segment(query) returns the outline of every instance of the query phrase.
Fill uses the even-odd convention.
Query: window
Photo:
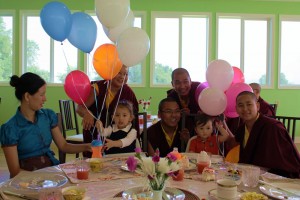
[[[272,47],[272,36],[273,18],[270,16],[230,16],[218,15],[218,28],[217,32],[218,36],[217,51],[217,58],[228,61],[231,65],[239,68],[243,71],[246,83],[256,82],[266,86],[272,86],[272,75],[271,71],[272,65],[273,55],[271,51]]]
[[[205,81],[205,75],[208,57],[208,42],[209,40],[208,35],[209,19],[208,15],[196,13],[168,13],[152,12],[152,25],[151,52],[151,86],[169,86],[171,82],[171,72],[178,67],[182,67],[188,70],[193,81]]]
[[[300,71],[300,58],[299,54],[300,50],[300,37],[299,39],[300,31],[300,16],[293,17],[282,16],[280,19],[280,39],[279,68],[279,72],[278,81],[279,87],[284,88],[295,88],[299,89],[300,83],[299,75]]]
[[[2,11],[3,12],[0,12],[0,59],[0,82],[8,82],[13,73],[14,66],[13,59],[13,15],[8,13],[8,14]]]
[[[50,38],[48,34],[44,30],[40,22],[39,13],[29,13],[22,13],[23,19],[23,46],[22,73],[29,72],[37,73],[42,77],[49,83],[63,83],[67,74],[71,71],[77,69],[78,61],[78,51],[76,47],[69,43],[67,39],[61,43]]]
[[[97,25],[97,39],[93,50],[87,56],[87,73],[91,81],[92,80],[97,80],[102,79],[97,73],[94,68],[92,62],[94,53],[98,47],[104,44],[108,43],[113,44],[113,43],[106,35],[101,24],[95,14],[90,14],[93,18],[95,21]],[[144,86],[144,80],[145,62],[138,64],[129,68],[128,80],[128,84],[132,86]],[[145,14],[141,12],[134,12],[135,18],[134,23],[134,27],[144,28],[145,24]]]

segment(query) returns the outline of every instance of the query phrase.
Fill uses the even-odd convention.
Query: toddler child
[[[131,122],[134,119],[132,103],[126,100],[122,100],[118,103],[115,114],[116,115],[112,116],[113,124],[104,129],[101,120],[97,120],[96,125],[97,129],[101,132],[101,136],[109,137],[105,139],[104,151],[106,154],[123,153],[134,152],[136,145],[137,131],[133,127]]]
[[[200,153],[201,151],[205,151],[212,154],[219,154],[219,143],[226,141],[229,136],[229,134],[223,126],[223,125],[227,126],[226,125],[224,121],[222,122],[218,120],[214,120],[214,118],[210,116],[203,113],[196,117],[195,131],[197,135],[197,137],[193,139],[191,139],[189,148],[188,152]],[[217,135],[214,130],[216,127],[219,133]]]

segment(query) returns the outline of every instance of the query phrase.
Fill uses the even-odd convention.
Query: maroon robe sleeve
[[[253,126],[246,146],[240,145],[240,158],[239,162],[252,164],[263,167],[268,168],[269,172],[277,174],[283,176],[293,178],[300,178],[300,158],[299,153],[296,148],[291,138],[281,122],[277,120],[261,115],[259,117]],[[244,137],[244,131],[245,127],[241,127],[238,131],[236,138],[242,145]]]
[[[275,116],[275,111],[273,107],[267,102],[260,97],[259,98],[258,103],[259,101],[260,107],[259,112],[264,115],[269,116]]]

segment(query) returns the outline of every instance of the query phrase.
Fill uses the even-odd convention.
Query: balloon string
[[[70,66],[67,59],[66,52],[65,54],[63,43],[61,43],[61,45],[63,53],[66,63],[68,67]]]
[[[117,101],[117,105],[118,105],[118,103],[120,99],[120,98],[123,88],[125,81],[127,75],[125,75],[123,81],[122,86],[121,86]],[[117,106],[116,106],[115,106],[112,119],[113,119],[113,118],[115,115]],[[112,121],[111,124],[112,126]]]

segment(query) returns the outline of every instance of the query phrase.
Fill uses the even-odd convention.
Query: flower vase
[[[164,190],[163,189],[159,190],[154,190],[152,189],[153,196],[152,197],[153,200],[162,200],[162,198]]]

